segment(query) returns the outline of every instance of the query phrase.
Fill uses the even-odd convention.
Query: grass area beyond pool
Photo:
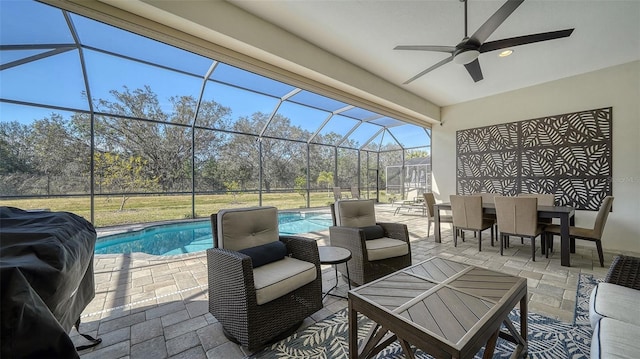
[[[128,224],[188,219],[192,218],[191,195],[150,195],[148,196],[133,196],[127,200],[124,210],[119,211],[120,201],[119,197],[96,196],[94,206],[94,227],[101,227]],[[24,209],[48,209],[52,211],[65,211],[74,213],[90,220],[90,197],[81,197],[49,198],[27,199],[6,199],[0,200],[0,206],[9,206]],[[213,213],[225,208],[234,208],[258,206],[259,202],[259,195],[251,193],[238,195],[234,198],[231,194],[209,195],[196,195],[195,200],[196,218],[206,219]],[[262,206],[274,206],[281,210],[291,209],[296,210],[306,207],[306,201],[299,193],[262,193]],[[311,194],[310,203],[310,208],[326,207],[334,202],[333,193],[325,192],[316,192]],[[380,202],[387,203],[387,197],[382,191]]]

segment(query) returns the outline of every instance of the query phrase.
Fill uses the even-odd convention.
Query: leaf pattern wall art
[[[612,194],[612,108],[609,107],[535,119],[457,131],[456,136],[457,162],[456,181],[458,194],[470,194],[478,192],[499,193],[506,195],[515,195],[519,193],[555,193],[556,205],[567,205],[583,210],[598,210],[604,197]]]

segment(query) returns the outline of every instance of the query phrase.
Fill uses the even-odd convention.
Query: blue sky
[[[148,85],[158,95],[163,111],[170,113],[172,108],[168,100],[171,96],[186,96],[199,97],[204,76],[215,60],[195,54],[76,15],[71,14],[70,18],[82,43],[88,81],[92,98],[113,100],[109,90],[123,91],[123,85],[132,90]],[[78,49],[68,51],[9,68],[0,71],[0,99],[21,101],[89,111],[87,100],[83,95],[85,84]],[[0,37],[2,45],[45,45],[38,48],[2,50],[0,54],[2,65],[59,48],[61,44],[73,45],[74,41],[61,10],[37,2],[2,0],[0,4]],[[232,109],[232,117],[236,119],[259,111],[270,114],[278,104],[278,98],[292,91],[294,87],[219,62],[211,78],[221,82],[207,81],[203,98],[215,101]],[[322,111],[286,101],[279,109],[279,113],[289,118],[292,123],[313,133],[325,120],[330,112],[348,105],[307,91],[302,91],[290,99],[327,109]],[[2,122],[16,120],[27,123],[50,115],[53,110],[15,105],[0,101],[0,113]],[[404,125],[391,130],[408,148],[430,143],[424,130],[414,125]],[[345,135],[359,121],[343,116],[336,116],[320,133],[334,132]],[[379,130],[379,126],[364,123],[352,135],[361,145]],[[362,120],[377,115],[360,107],[345,112],[345,114]],[[139,62],[93,50],[95,48],[143,61]],[[397,120],[384,117],[383,122],[392,123]],[[144,62],[154,63],[163,67],[153,66]],[[72,114],[54,110],[66,116]],[[229,86],[222,83],[231,83],[237,87]],[[242,87],[251,89],[256,92],[246,91]]]

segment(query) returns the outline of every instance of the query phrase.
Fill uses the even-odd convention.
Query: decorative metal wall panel
[[[478,192],[498,193],[506,195],[516,195],[520,193],[554,193],[556,205],[567,205],[584,210],[598,210],[604,197],[612,194],[612,107],[509,123],[457,131],[456,136],[457,158],[457,194],[470,194]]]

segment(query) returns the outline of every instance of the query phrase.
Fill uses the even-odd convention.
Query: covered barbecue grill
[[[77,215],[66,212],[28,211],[10,207],[0,207],[1,334],[1,358],[73,358],[78,356],[75,346],[68,335],[73,325],[78,322],[82,312],[95,295],[93,265],[96,232],[92,224]]]

